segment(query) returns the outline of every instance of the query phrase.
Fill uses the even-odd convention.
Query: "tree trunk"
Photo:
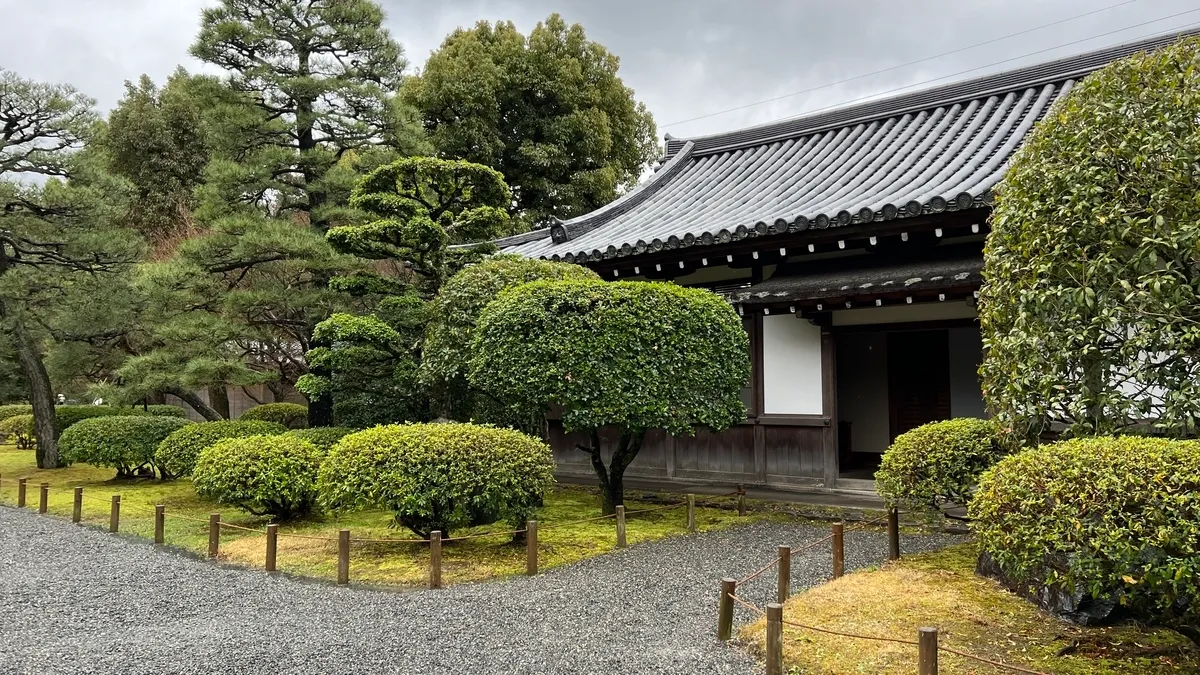
[[[30,402],[33,409],[36,440],[36,459],[38,467],[42,469],[60,468],[58,445],[59,435],[56,422],[54,393],[38,347],[26,328],[22,319],[18,317],[14,321],[13,338],[16,343],[19,364],[28,386]]]
[[[615,514],[615,506],[624,504],[624,487],[623,482],[624,472],[640,451],[645,437],[645,430],[624,432],[621,437],[610,461],[610,465],[606,467],[603,461],[599,432],[593,429],[590,433],[592,447],[576,446],[590,455],[593,468],[598,477],[602,500],[602,514],[607,515]]]
[[[211,407],[224,419],[231,419],[230,402],[229,400],[228,389],[223,385],[208,387],[209,399],[211,403]]]
[[[165,390],[165,392],[174,395],[182,400],[190,406],[208,421],[220,421],[227,418],[222,417],[217,411],[206,403],[194,392],[185,389],[181,387],[175,387]]]

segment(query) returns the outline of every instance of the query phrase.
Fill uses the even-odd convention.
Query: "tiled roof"
[[[1168,35],[936,88],[725,134],[682,140],[668,139],[666,163],[649,180],[602,209],[544,230],[496,242],[509,253],[574,262],[592,262],[673,248],[724,243],[750,237],[843,226],[982,207],[990,203],[992,187],[1002,178],[1010,159],[1036,121],[1082,77],[1116,59],[1174,42],[1179,35]]]

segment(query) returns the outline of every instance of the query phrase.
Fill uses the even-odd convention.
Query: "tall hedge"
[[[514,430],[467,424],[414,424],[378,427],[346,436],[331,450],[320,469],[318,485],[322,503],[332,510],[384,509],[392,512],[396,523],[426,538],[435,529],[447,536],[456,529],[502,521],[519,528],[532,516],[553,481],[554,460],[547,444]]]
[[[1003,459],[981,478],[979,490],[968,508],[979,544],[1008,577],[1035,590],[1042,587],[1069,594],[1080,591],[1095,598],[1111,598],[1142,621],[1173,627],[1200,644],[1200,442],[1134,437],[1077,439],[1041,446]]]
[[[143,469],[158,470],[161,478],[170,477],[156,462],[155,453],[160,443],[172,433],[192,423],[186,420],[170,417],[138,416],[104,416],[85,419],[71,425],[60,437],[60,448],[64,460],[68,462],[78,462],[115,468],[119,478],[133,477]]]
[[[1161,434],[1187,438],[1200,432],[1200,383],[1195,364],[1200,321],[1200,268],[1194,262],[1200,243],[1200,172],[1195,171],[1200,149],[1200,39],[1189,38],[1174,45],[1118,61],[1083,79],[1029,134],[1000,184],[985,252],[984,282],[979,305],[986,354],[981,370],[984,397],[1014,446],[1033,440],[1057,422],[1073,435],[1109,434],[1148,424]]]
[[[303,440],[313,444],[319,450],[323,453],[327,453],[333,447],[344,437],[355,432],[356,430],[343,427],[318,427],[288,431],[285,435]]]
[[[259,421],[272,422],[290,428],[302,428],[307,426],[308,414],[308,408],[301,404],[281,402],[259,405],[249,409],[238,418],[243,421]]]
[[[19,415],[32,415],[32,406],[28,404],[9,404],[7,405],[0,405],[0,421]]]
[[[282,425],[273,422],[236,420],[208,422],[190,425],[182,428],[162,440],[155,452],[156,463],[171,477],[182,477],[191,475],[201,451],[223,439],[282,434],[288,430]]]
[[[472,344],[471,383],[512,406],[515,411],[561,409],[565,430],[584,433],[591,441],[586,447],[601,485],[604,511],[611,513],[623,500],[623,473],[636,456],[648,429],[662,429],[674,435],[692,434],[697,426],[722,431],[746,417],[740,394],[750,375],[749,342],[740,317],[724,299],[709,291],[662,283],[632,282],[540,281],[509,289],[487,306],[479,319]],[[619,439],[606,466],[599,431],[607,426],[619,430]]]
[[[961,418],[926,424],[899,435],[883,455],[880,468],[875,477],[878,492],[889,504],[902,506],[908,509],[935,513],[947,502],[962,506],[967,505],[982,473],[1002,458],[1004,453],[997,440],[994,424],[990,421],[972,418]]]

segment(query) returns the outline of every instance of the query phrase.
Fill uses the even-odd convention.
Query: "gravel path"
[[[777,544],[799,545],[825,535],[828,529],[793,524],[759,523],[728,530],[639,545],[530,578],[455,586],[444,590],[401,593],[338,587],[210,564],[180,554],[155,549],[151,544],[15,509],[0,506],[0,673],[427,673],[752,673],[756,665],[743,651],[715,642],[715,604],[720,576],[743,576],[773,558]],[[877,564],[887,549],[882,533],[849,532],[846,536],[847,568]],[[829,565],[828,544],[793,559],[793,591],[824,581]],[[934,549],[957,539],[940,535],[904,538],[906,551]],[[744,594],[761,604],[774,592],[773,572],[746,587]]]

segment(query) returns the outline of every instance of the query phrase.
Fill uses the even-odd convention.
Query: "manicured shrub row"
[[[1006,576],[1039,596],[1041,589],[1113,600],[1140,620],[1175,628],[1200,643],[1200,442],[1134,437],[1077,439],[1038,447],[1003,459],[983,476],[969,511],[979,543]]]
[[[25,450],[31,449],[35,446],[34,421],[32,414],[20,414],[0,419],[0,441],[12,441],[18,449]]]
[[[158,404],[141,407],[136,407],[132,409],[152,416],[167,417],[187,418],[187,410],[178,406]]]
[[[301,439],[311,443],[325,454],[344,437],[355,432],[354,429],[342,427],[320,427],[316,428],[300,429],[288,431],[285,435]]]
[[[203,449],[195,465],[193,483],[198,494],[241,508],[255,515],[268,515],[285,520],[306,515],[311,511],[317,496],[316,487],[317,475],[324,453],[311,443],[300,438],[283,435],[225,439]]]
[[[86,463],[97,466],[106,466],[116,468],[118,477],[130,477],[145,469],[151,472],[158,468],[161,477],[165,479],[171,477],[169,473],[156,464],[155,453],[160,442],[172,433],[190,424],[187,420],[170,417],[142,416],[107,416],[80,420],[64,431],[60,439],[60,450],[65,461]]]
[[[28,404],[10,404],[8,405],[0,405],[0,421],[19,415],[32,415],[32,406]]]
[[[286,430],[285,426],[273,422],[236,420],[199,423],[181,428],[165,438],[158,446],[155,453],[155,462],[173,477],[182,477],[191,475],[202,450],[226,439],[265,435],[283,434]]]
[[[272,403],[257,406],[246,411],[239,419],[245,421],[262,421],[273,422],[294,429],[307,427],[308,408],[302,405],[291,403]]]
[[[318,485],[323,505],[333,510],[385,509],[393,513],[396,523],[426,538],[435,529],[447,536],[455,529],[504,521],[519,527],[532,515],[553,482],[554,461],[547,444],[514,430],[466,424],[415,424],[378,427],[346,436],[331,451],[321,467]]]
[[[875,476],[877,491],[891,505],[898,505],[911,510],[935,512],[946,502],[966,506],[982,473],[1003,457],[992,422],[973,418],[961,418],[927,424],[899,435],[883,455],[881,466]]]

